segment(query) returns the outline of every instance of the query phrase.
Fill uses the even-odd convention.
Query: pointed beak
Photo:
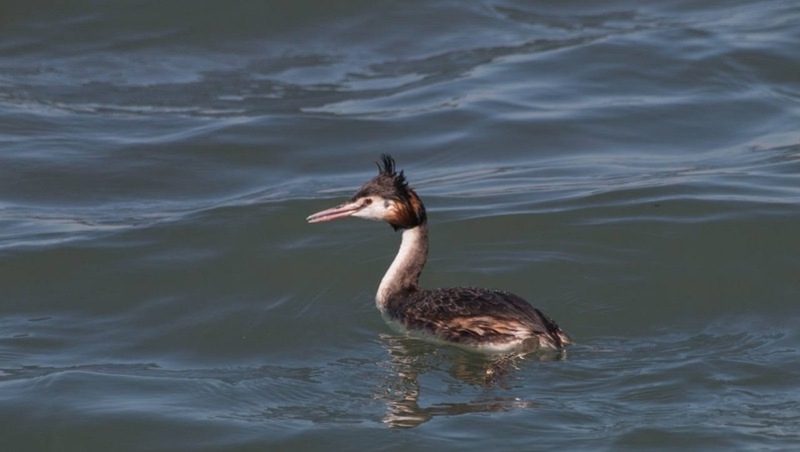
[[[350,216],[360,210],[364,207],[363,203],[357,202],[346,202],[338,206],[315,213],[306,218],[307,222],[312,223],[326,222]]]

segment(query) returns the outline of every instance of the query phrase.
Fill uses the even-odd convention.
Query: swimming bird
[[[380,282],[376,297],[376,305],[384,317],[391,323],[412,334],[443,342],[488,352],[524,352],[538,350],[558,350],[571,343],[569,336],[549,317],[520,297],[509,292],[479,288],[452,288],[424,289],[419,286],[419,278],[427,259],[428,251],[428,229],[426,209],[421,199],[409,185],[402,170],[397,173],[394,158],[384,154],[378,164],[378,175],[367,182],[347,201],[335,207],[315,213],[306,218],[309,223],[325,222],[348,217],[387,222],[396,231],[402,231],[402,239],[398,253]]]

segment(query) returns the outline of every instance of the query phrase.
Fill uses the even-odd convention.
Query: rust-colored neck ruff
[[[419,277],[427,259],[428,247],[428,237],[427,224],[423,223],[418,226],[403,230],[401,246],[395,258],[380,283],[376,297],[376,304],[381,311],[385,311],[386,304],[392,296],[405,291],[417,290]]]

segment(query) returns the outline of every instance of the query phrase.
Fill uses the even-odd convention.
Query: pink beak
[[[326,222],[341,218],[347,217],[352,215],[364,207],[364,203],[354,202],[347,202],[338,206],[315,213],[306,218],[307,222],[312,223]]]

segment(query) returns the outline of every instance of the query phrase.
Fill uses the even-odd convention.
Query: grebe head
[[[392,157],[384,154],[378,166],[378,174],[362,186],[349,201],[332,208],[318,212],[307,217],[308,223],[315,223],[329,221],[350,216],[389,223],[395,230],[402,229],[407,229],[422,225],[426,222],[426,213],[425,208],[418,196],[409,186],[402,171],[398,173],[395,168],[395,163]]]

